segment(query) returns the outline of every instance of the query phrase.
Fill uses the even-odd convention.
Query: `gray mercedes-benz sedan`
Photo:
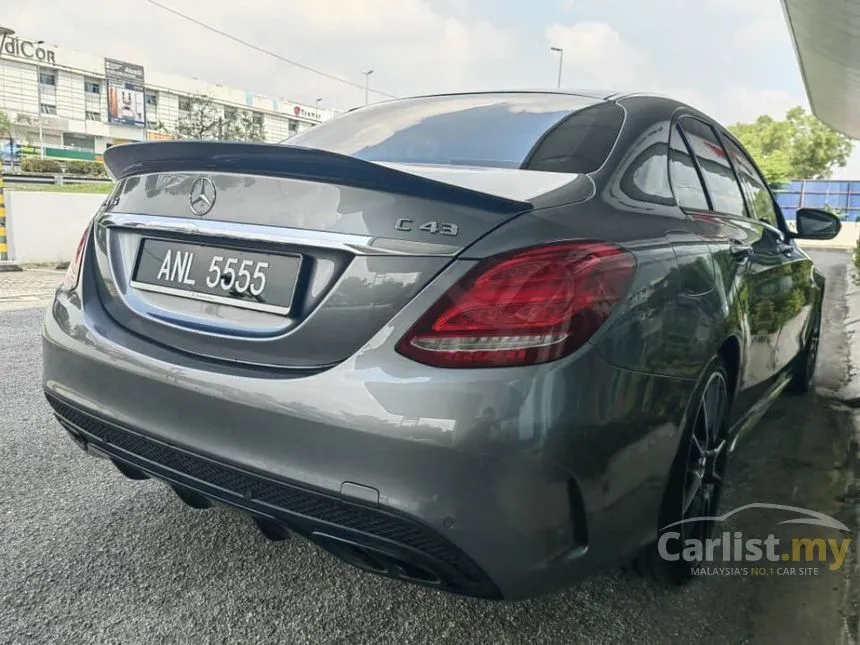
[[[454,94],[395,100],[352,111],[277,145],[210,142],[163,142],[112,146],[103,158],[117,184],[84,233],[44,324],[44,391],[59,421],[79,447],[113,462],[126,477],[162,479],[195,509],[222,503],[245,510],[273,540],[300,534],[353,565],[396,578],[477,597],[520,599],[562,588],[600,569],[628,563],[655,580],[681,585],[692,577],[696,563],[680,556],[684,540],[707,537],[715,514],[731,451],[782,390],[808,391],[815,365],[825,281],[795,239],[829,239],[840,230],[836,216],[802,208],[791,231],[755,163],[735,138],[707,116],[674,100],[646,95],[559,91]],[[657,553],[658,536],[667,524],[683,534]]]

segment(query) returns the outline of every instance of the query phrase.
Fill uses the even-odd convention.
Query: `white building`
[[[16,138],[26,145],[54,150],[71,148],[89,152],[80,158],[96,158],[111,144],[166,138],[165,132],[171,132],[194,96],[208,96],[225,111],[238,110],[246,111],[262,122],[266,141],[277,142],[333,116],[335,111],[297,103],[284,99],[257,95],[238,89],[145,69],[137,65],[47,46],[37,39],[31,40],[15,35],[0,37],[0,107],[12,120]]]

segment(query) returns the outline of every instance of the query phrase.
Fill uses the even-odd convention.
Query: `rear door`
[[[728,302],[730,310],[739,311],[739,325],[744,331],[740,380],[735,414],[742,414],[767,391],[782,366],[779,348],[780,322],[779,305],[790,295],[792,283],[786,261],[779,248],[779,231],[769,224],[750,217],[742,188],[729,155],[711,124],[692,116],[685,116],[677,122],[690,147],[707,191],[708,209],[690,212],[712,247],[718,271],[729,299],[737,299],[737,307]]]
[[[728,133],[720,132],[741,183],[746,201],[748,216],[765,225],[765,234],[757,252],[760,257],[768,257],[780,267],[781,288],[777,292],[780,298],[774,302],[775,314],[774,324],[778,329],[776,343],[776,364],[778,369],[784,369],[802,349],[811,317],[814,297],[812,275],[813,266],[811,261],[787,234],[788,229],[777,204],[766,182],[747,153]]]

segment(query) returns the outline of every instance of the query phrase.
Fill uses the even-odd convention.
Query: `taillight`
[[[67,290],[74,289],[78,284],[80,269],[91,227],[92,226],[88,224],[78,243],[75,254],[70,262],[62,283],[62,287]]]
[[[547,244],[492,258],[478,265],[448,291],[410,330],[397,345],[397,352],[421,363],[443,367],[491,367],[531,365],[555,360],[571,353],[581,346],[598,330],[627,291],[636,265],[632,254],[610,243],[584,241]]]

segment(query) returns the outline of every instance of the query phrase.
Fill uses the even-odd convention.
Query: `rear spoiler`
[[[288,178],[383,191],[436,201],[503,214],[512,214],[532,209],[531,204],[469,189],[422,177],[352,157],[317,149],[285,145],[198,141],[172,141],[124,144],[110,147],[104,153],[104,162],[111,175],[118,180],[135,175],[172,172],[222,172]]]

